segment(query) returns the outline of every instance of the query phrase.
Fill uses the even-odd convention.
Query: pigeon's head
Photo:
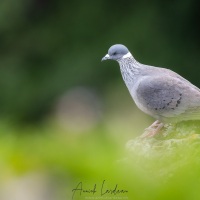
[[[102,61],[107,60],[109,59],[118,61],[119,60],[125,58],[130,57],[132,56],[127,47],[121,44],[116,44],[112,46],[111,46],[108,51],[108,55],[107,53],[102,59]]]

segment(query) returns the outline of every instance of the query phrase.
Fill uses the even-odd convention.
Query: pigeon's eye
[[[113,55],[116,55],[118,53],[114,52]]]

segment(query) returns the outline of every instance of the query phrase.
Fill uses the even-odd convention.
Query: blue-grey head
[[[108,55],[107,53],[102,59],[102,61],[110,59],[110,60],[114,60],[118,61],[124,58],[130,57],[132,56],[127,47],[121,44],[116,44],[112,46],[111,46],[108,51]]]

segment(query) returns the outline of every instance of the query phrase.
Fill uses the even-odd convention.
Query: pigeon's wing
[[[180,75],[173,71],[169,69],[164,68],[160,68],[161,71],[164,71],[165,71],[166,75],[171,76],[180,80],[184,82],[186,83],[184,84],[186,84],[192,88],[198,90],[200,93],[200,89],[198,87],[194,85],[189,81]],[[160,72],[162,73],[164,72],[162,72]]]
[[[140,103],[142,105],[147,109],[147,113],[151,113],[152,116],[157,116],[160,118],[172,118],[176,117],[179,118],[179,115],[182,119],[179,120],[189,120],[190,118],[194,119],[198,118],[200,119],[200,104],[200,92],[188,83],[176,77],[168,76],[150,76],[152,77],[147,76],[146,78],[141,81],[138,85],[136,93],[137,95],[137,99]],[[193,113],[193,110],[197,110],[197,111]]]

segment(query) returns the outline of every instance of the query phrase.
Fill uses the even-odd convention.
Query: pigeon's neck
[[[133,56],[132,56],[118,60],[118,64],[119,63],[122,76],[128,88],[132,86],[137,79],[140,74],[141,68],[141,64],[135,60]]]

